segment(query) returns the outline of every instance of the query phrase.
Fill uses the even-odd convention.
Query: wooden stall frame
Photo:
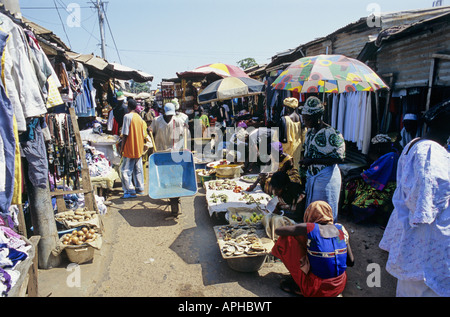
[[[71,119],[75,136],[82,167],[81,172],[82,190],[62,191],[58,190],[50,193],[52,196],[56,196],[58,212],[62,212],[66,211],[66,207],[65,202],[63,196],[73,194],[84,194],[85,204],[86,208],[90,210],[98,212],[98,207],[97,207],[94,193],[94,189],[92,187],[88,166],[86,160],[86,154],[83,146],[79,128],[76,115],[74,108],[69,108],[69,112]]]

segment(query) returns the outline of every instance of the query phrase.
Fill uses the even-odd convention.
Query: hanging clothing
[[[23,29],[13,22],[10,18],[5,15],[0,13],[0,26],[1,30],[10,36],[7,42],[4,53],[4,71],[7,94],[12,103],[18,126],[19,132],[26,131],[26,118],[36,117],[47,113],[47,108],[34,71],[27,52],[29,48]]]
[[[3,179],[0,183],[0,213],[7,213],[11,204],[14,193],[16,150],[16,142],[14,128],[14,108],[6,93],[2,80],[2,82],[0,86],[0,169],[0,175]],[[6,46],[9,36],[6,32],[0,31],[0,55],[3,57],[6,50]],[[2,79],[4,78],[3,75],[3,62],[1,66]]]
[[[299,163],[301,159],[302,146],[305,139],[306,131],[302,126],[302,122],[295,122],[288,116],[284,116],[282,120],[283,124],[283,130],[286,131],[286,136],[283,143],[283,151],[288,155],[292,156],[294,164],[294,168],[299,169]]]
[[[47,150],[42,129],[45,125],[44,118],[33,118],[29,120],[27,132],[20,137],[25,137],[31,134],[33,138],[28,137],[28,139],[21,140],[21,145],[24,156],[28,163],[28,177],[33,186],[37,187],[46,188],[48,184],[48,167]]]

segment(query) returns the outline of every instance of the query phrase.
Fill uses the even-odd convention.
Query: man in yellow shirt
[[[144,172],[142,158],[147,130],[147,126],[145,122],[136,111],[137,105],[136,100],[132,99],[128,101],[128,109],[129,113],[125,115],[122,130],[122,144],[120,153],[122,153],[121,176],[122,185],[124,192],[122,199],[135,198],[137,194],[144,194]]]

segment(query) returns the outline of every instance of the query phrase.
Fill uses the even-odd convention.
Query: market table
[[[268,203],[272,198],[264,192],[259,184],[252,192],[248,192],[244,191],[252,184],[243,180],[242,182],[242,178],[228,179],[218,179],[206,182],[205,184],[207,205],[211,217],[215,213],[227,212],[230,207],[238,208],[240,207],[255,208],[258,206],[264,210]],[[242,187],[242,191],[238,193],[234,192],[233,189],[217,189],[218,186],[213,185],[224,181],[232,182],[236,186]],[[213,198],[221,195],[227,195],[227,201],[225,202],[220,199]],[[252,198],[254,202],[249,204],[245,194]]]
[[[215,226],[214,229],[220,251],[223,259],[227,261],[229,267],[237,271],[244,272],[254,272],[259,270],[265,262],[267,257],[270,253],[274,245],[273,240],[268,237],[263,226],[260,223],[256,225],[233,224],[222,226]],[[256,237],[260,249],[251,253],[242,250],[240,254],[235,254],[227,253],[227,249],[228,245],[239,245],[238,240],[232,239],[233,232],[237,232],[240,231],[240,237],[252,236]],[[251,243],[244,243],[245,247],[251,249]],[[235,239],[239,239],[239,234],[237,234]],[[243,245],[241,241],[241,246]]]

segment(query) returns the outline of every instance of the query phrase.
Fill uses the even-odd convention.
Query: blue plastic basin
[[[196,179],[194,159],[192,153],[188,151],[184,151],[182,152],[171,152],[155,153],[150,156],[149,161],[149,175],[148,179],[149,185],[149,196],[153,199],[162,199],[193,196],[198,192]]]

